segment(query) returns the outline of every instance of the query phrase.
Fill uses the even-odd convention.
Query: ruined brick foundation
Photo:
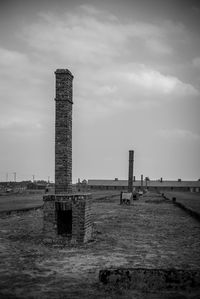
[[[193,270],[175,269],[155,269],[133,268],[120,268],[116,269],[112,268],[113,269],[105,269],[99,271],[99,280],[105,285],[112,285],[113,287],[117,287],[135,289],[146,291],[156,291],[166,289],[171,290],[176,290],[181,289],[185,290],[198,289],[199,291],[200,285],[200,269]]]
[[[60,243],[68,245],[73,244],[71,245],[77,244],[84,243],[88,241],[92,238],[92,225],[91,202],[91,194],[86,193],[82,194],[62,194],[46,195],[43,197],[44,203],[44,217],[43,219],[44,223],[43,227],[44,231],[44,241],[47,243]]]

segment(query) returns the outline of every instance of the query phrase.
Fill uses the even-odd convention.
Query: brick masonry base
[[[91,194],[87,193],[79,193],[75,194],[63,194],[45,195],[43,198],[44,203],[43,214],[43,223],[44,243],[61,243],[67,245],[73,245],[88,242],[92,237],[92,225],[91,202]],[[58,206],[62,211],[72,211],[72,230],[71,234],[65,235],[58,234],[58,214],[57,210]]]
[[[170,290],[183,289],[200,289],[200,269],[194,270],[168,269],[155,269],[133,268],[122,268],[114,269],[110,269],[100,270],[99,275],[99,280],[105,285],[110,285],[128,288],[133,289],[137,289],[147,291],[159,290],[166,289]]]

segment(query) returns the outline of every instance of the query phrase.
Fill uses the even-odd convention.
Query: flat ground
[[[44,195],[44,191],[43,190],[41,191],[27,191],[21,194],[13,194],[1,195],[0,198],[0,212],[7,211],[22,209],[30,208],[39,206],[43,204],[42,196]]]
[[[28,190],[24,192],[17,194],[8,193],[7,195],[1,195],[0,198],[0,212],[18,210],[23,209],[27,209],[36,207],[44,205],[43,204],[43,195],[46,195],[45,194],[44,190],[36,190],[34,191]],[[94,199],[104,197],[107,195],[114,194],[119,194],[119,190],[118,192],[112,191],[96,191],[98,192],[93,192],[93,197]]]
[[[150,298],[154,299],[179,298],[200,298],[200,293],[186,293],[182,292],[144,293],[134,290],[115,290],[103,287],[98,281],[99,270],[108,267],[134,267],[161,268],[200,269],[200,223],[178,207],[156,194],[150,194],[143,197],[138,201],[132,202],[131,206],[119,206],[119,196],[111,199],[94,199],[92,207],[94,222],[94,240],[80,247],[63,248],[54,246],[47,246],[42,243],[42,210],[31,211],[23,214],[14,214],[0,218],[0,236],[1,240],[0,253],[0,298],[132,298]]]

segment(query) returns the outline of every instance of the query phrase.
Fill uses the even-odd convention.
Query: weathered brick
[[[55,192],[56,194],[65,192],[70,194],[72,191],[72,103],[72,86],[73,76],[69,70],[64,69],[59,69],[55,71],[56,79],[56,99],[55,97],[56,105],[56,113],[55,136]]]

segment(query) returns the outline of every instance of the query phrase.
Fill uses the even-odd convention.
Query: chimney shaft
[[[133,188],[133,172],[134,156],[134,152],[135,151],[131,150],[129,152],[129,169],[128,184],[128,192],[132,192]]]
[[[72,96],[72,86],[73,76],[69,70],[65,69],[57,69],[55,73],[56,79],[56,96],[55,100],[56,104],[56,111],[55,136],[55,193],[72,193],[72,103],[73,105]]]

